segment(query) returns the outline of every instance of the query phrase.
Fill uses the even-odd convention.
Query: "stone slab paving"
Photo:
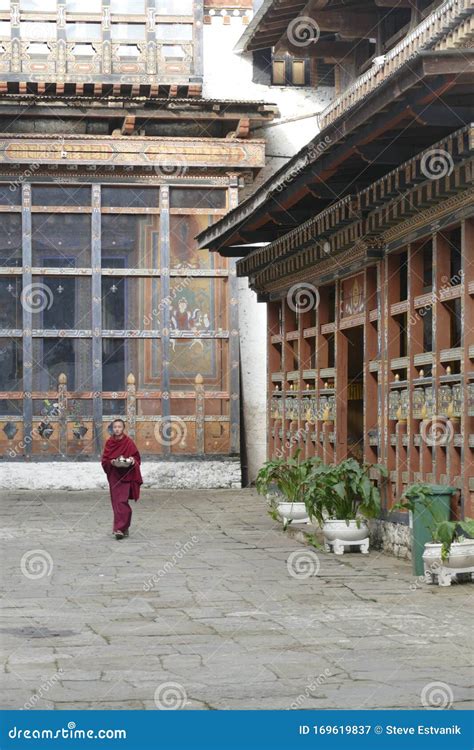
[[[154,709],[165,707],[204,709],[419,708],[438,704],[457,709],[474,707],[472,688],[472,619],[474,583],[463,583],[445,589],[426,585],[412,576],[410,564],[374,551],[368,557],[355,553],[337,557],[301,544],[268,516],[262,499],[253,490],[145,491],[135,508],[131,538],[118,543],[111,535],[111,511],[107,492],[0,492],[3,524],[0,530],[3,579],[1,605],[2,707],[20,709]]]

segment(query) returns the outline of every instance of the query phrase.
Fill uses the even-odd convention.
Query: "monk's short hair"
[[[124,428],[125,428],[125,421],[121,418],[117,418],[112,421],[112,425],[116,423],[117,422],[121,422]]]

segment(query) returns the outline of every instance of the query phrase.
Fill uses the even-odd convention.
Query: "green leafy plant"
[[[474,519],[467,518],[462,521],[458,520],[448,521],[441,516],[438,506],[432,502],[432,492],[430,486],[425,484],[413,484],[408,487],[401,500],[392,507],[391,511],[402,510],[415,511],[415,507],[420,506],[430,514],[432,519],[429,527],[433,542],[442,544],[441,555],[442,560],[446,560],[449,556],[451,544],[456,541],[460,541],[466,537],[470,538],[474,538]]]
[[[304,502],[308,488],[308,478],[313,468],[319,464],[321,460],[316,457],[300,460],[301,449],[298,449],[293,457],[267,460],[259,471],[256,480],[256,488],[258,493],[264,495],[268,494],[275,488],[284,496],[284,500],[288,502]]]
[[[371,470],[376,469],[382,477],[387,477],[387,471],[383,465],[362,464],[351,458],[343,461],[336,465],[324,465],[316,466],[308,479],[309,489],[307,493],[306,507],[310,518],[314,519],[321,525],[329,519],[345,520],[348,524],[352,519],[360,523],[361,518],[372,518],[378,516],[380,511],[380,490],[370,477]]]
[[[300,502],[306,503],[309,488],[308,479],[313,469],[321,463],[320,459],[316,457],[300,460],[301,449],[297,449],[293,457],[274,459],[267,461],[261,468],[256,478],[256,488],[258,493],[262,495],[270,495],[269,502],[269,515],[275,520],[279,520],[278,507],[278,498],[271,497],[271,493],[276,490],[281,497],[281,501],[293,503]],[[288,522],[284,522],[285,529]]]

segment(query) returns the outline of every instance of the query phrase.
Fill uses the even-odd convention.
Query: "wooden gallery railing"
[[[59,374],[57,390],[32,394],[34,407],[31,432],[25,432],[22,414],[0,416],[0,454],[4,460],[49,457],[62,458],[73,457],[86,459],[99,456],[105,441],[111,433],[112,420],[117,417],[124,419],[128,434],[136,441],[140,451],[145,455],[165,456],[170,454],[199,455],[228,453],[230,448],[230,417],[225,415],[225,403],[229,401],[229,395],[221,392],[206,392],[202,375],[196,374],[193,390],[183,392],[137,392],[135,377],[131,372],[128,376],[125,391],[97,393],[68,392],[66,374]],[[206,398],[219,400],[219,413],[206,415]],[[169,414],[170,401],[176,399],[183,414]],[[114,413],[102,414],[102,400],[112,402]],[[140,401],[147,404],[147,414],[137,414],[137,405]],[[108,403],[106,409],[113,410]]]

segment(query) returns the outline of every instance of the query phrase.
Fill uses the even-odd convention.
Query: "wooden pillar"
[[[240,453],[240,361],[239,326],[238,285],[236,271],[236,260],[232,258],[228,260],[228,277],[229,319],[229,330],[230,334],[228,363],[230,370],[229,374],[230,392],[230,452],[234,454]],[[230,174],[228,194],[230,211],[238,206],[238,174]]]
[[[205,436],[204,432],[205,426],[204,388],[202,375],[198,373],[195,378],[196,417],[196,453],[202,455],[205,453]]]
[[[348,398],[348,341],[343,331],[339,330],[341,311],[341,304],[342,286],[340,280],[336,280],[335,328],[335,378],[334,382],[335,392],[335,409],[334,438],[335,442],[334,447],[335,459],[336,463],[347,458],[347,414],[348,406],[347,402]]]
[[[462,360],[461,367],[463,398],[463,402],[461,418],[461,432],[462,436],[461,461],[463,481],[462,486],[462,499],[464,516],[473,518],[474,514],[474,450],[470,445],[470,436],[474,431],[474,416],[469,415],[468,385],[472,382],[469,377],[471,369],[471,360],[472,354],[470,350],[474,345],[474,299],[469,288],[474,280],[474,218],[467,218],[462,223],[461,245],[462,251],[462,275],[463,279],[462,290]]]
[[[126,412],[127,416],[128,433],[132,439],[136,439],[136,384],[135,377],[131,372],[127,378],[126,390],[127,394]]]
[[[25,458],[31,458],[32,448],[32,442],[30,438],[33,434],[33,405],[32,401],[33,379],[32,307],[28,302],[27,296],[32,287],[32,232],[31,209],[31,184],[23,184],[22,193],[22,310],[23,320],[22,324],[23,330],[23,442],[25,446]]]
[[[58,376],[58,409],[59,413],[58,417],[59,429],[59,450],[62,456],[66,458],[67,452],[67,426],[68,406],[67,383],[67,375],[63,373]]]
[[[407,312],[408,326],[408,355],[409,359],[408,384],[410,395],[408,418],[408,450],[407,454],[408,466],[407,465],[409,483],[416,481],[415,475],[421,473],[420,461],[421,446],[415,444],[415,436],[420,434],[421,415],[415,417],[413,406],[414,391],[419,375],[419,368],[415,364],[415,355],[423,353],[423,318],[418,314],[415,304],[415,298],[423,294],[423,257],[419,246],[413,245],[408,245],[407,252],[408,271],[407,278],[408,308]]]
[[[102,300],[101,251],[101,188],[100,184],[93,184],[92,189],[92,217],[91,262],[92,272],[91,283],[92,305],[92,360],[93,364],[92,373],[93,407],[93,451],[97,456],[102,453],[103,433],[103,427],[102,414],[103,410],[102,393],[103,387],[102,338]]]
[[[450,266],[451,248],[444,234],[438,233],[433,236],[433,381],[437,418],[440,425],[446,424],[446,434],[449,440],[453,440],[452,430],[448,424],[445,416],[440,417],[440,378],[445,371],[440,358],[440,354],[443,349],[449,349],[451,343],[450,330],[451,318],[449,312],[441,300],[441,288],[446,285],[446,280],[451,277]],[[439,483],[446,471],[446,456],[447,448],[434,440],[433,451],[433,479]]]
[[[161,375],[161,403],[162,435],[171,434],[170,415],[170,377],[169,373],[170,357],[170,302],[162,306],[161,317],[162,328],[161,333],[162,352]],[[161,299],[166,300],[171,300],[170,289],[170,224],[169,201],[169,185],[162,185],[160,189],[160,250],[161,272]],[[170,441],[165,439],[162,445],[162,451],[164,455],[170,455],[171,451]]]

